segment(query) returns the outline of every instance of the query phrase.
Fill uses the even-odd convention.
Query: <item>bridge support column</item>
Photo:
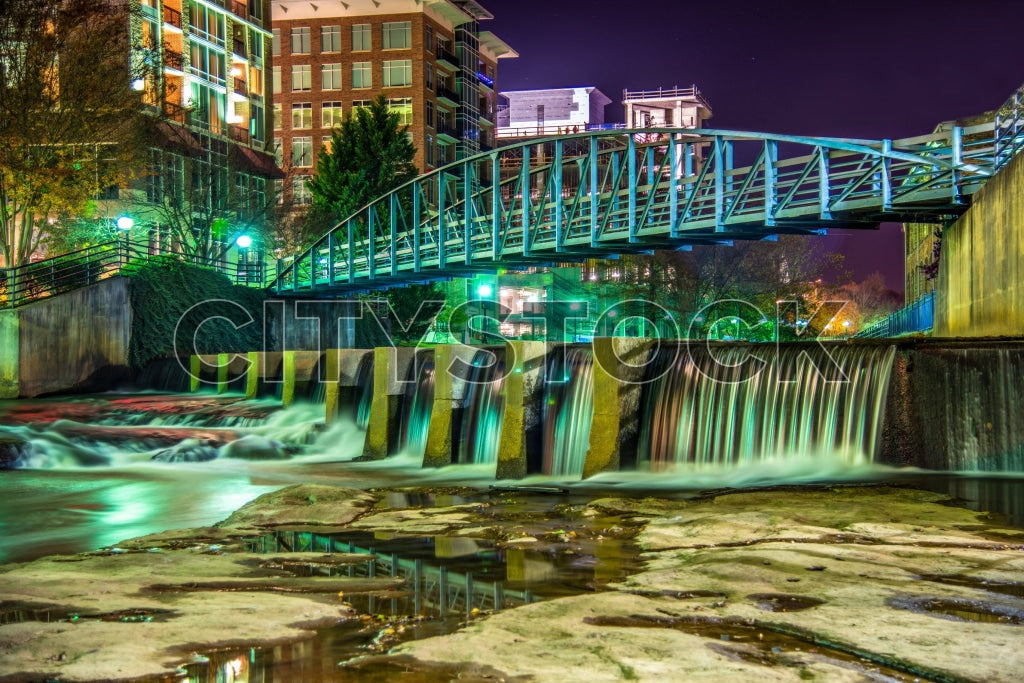
[[[387,456],[397,443],[400,399],[405,387],[404,382],[411,364],[415,358],[415,348],[378,347],[374,349],[373,397],[362,457],[369,459],[381,459]]]
[[[283,370],[282,405],[287,406],[293,404],[297,396],[306,396],[309,392],[309,386],[319,381],[318,377],[314,376],[320,356],[319,351],[284,351],[282,360]]]
[[[537,450],[542,446],[542,406],[544,358],[548,345],[544,342],[507,341],[506,348],[505,403],[496,475],[498,479],[512,479],[525,477],[528,470],[527,455],[528,445]]]
[[[0,399],[17,398],[20,393],[20,375],[19,370],[20,362],[19,315],[17,310],[2,310],[0,314]]]
[[[602,337],[593,339],[593,417],[591,425],[589,449],[584,460],[583,479],[605,471],[618,471],[622,463],[624,449],[635,449],[638,430],[639,409],[644,371],[654,342],[647,339]]]
[[[357,399],[357,382],[358,369],[364,357],[373,352],[365,349],[327,349],[326,356],[325,423],[330,424],[337,420],[343,404],[348,405]]]
[[[191,355],[190,360],[190,391],[195,392],[205,385],[217,387],[219,394],[222,374],[227,372],[227,354],[204,354],[202,355]],[[222,361],[224,367],[222,372]]]
[[[451,370],[452,364],[459,358],[467,365],[471,364],[478,348],[460,345],[437,345],[434,352],[434,398],[423,462],[423,467],[437,467],[451,464],[453,457],[453,443],[456,439],[452,432],[454,419],[461,410],[467,390],[467,384],[464,378],[455,376]]]

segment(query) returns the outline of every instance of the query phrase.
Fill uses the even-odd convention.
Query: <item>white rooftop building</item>
[[[510,91],[500,93],[509,103],[498,107],[497,138],[544,136],[584,131],[605,126],[604,108],[613,101],[595,87],[590,86],[568,88]]]

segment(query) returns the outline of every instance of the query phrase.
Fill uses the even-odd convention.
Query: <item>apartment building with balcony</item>
[[[311,2],[307,0],[273,0],[272,94],[274,103],[274,146],[281,166],[293,169],[294,200],[300,204],[312,201],[302,180],[314,173],[322,148],[346,113],[383,93],[408,129],[417,150],[416,165],[426,171],[493,147],[496,109],[496,84],[499,59],[518,57],[514,50],[491,32],[481,29],[481,24],[494,17],[474,0],[358,0]]]
[[[140,239],[147,230],[152,244],[160,248],[203,250],[203,244],[182,245],[182,234],[206,243],[206,255],[223,256],[234,236],[264,219],[272,199],[271,179],[282,177],[268,146],[271,139],[270,0],[141,0],[139,11],[132,14],[131,27],[134,61],[144,67],[145,76],[131,84],[153,107],[162,112],[146,168],[134,190],[132,213]]]

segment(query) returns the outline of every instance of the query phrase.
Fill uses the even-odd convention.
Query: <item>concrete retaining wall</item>
[[[973,197],[971,209],[944,231],[937,282],[933,337],[991,337],[1024,335],[1024,155],[1020,155],[993,178]]]

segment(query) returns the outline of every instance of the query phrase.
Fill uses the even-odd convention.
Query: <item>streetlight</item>
[[[259,273],[251,272],[250,268],[255,260],[250,258],[250,248],[253,243],[252,237],[248,234],[242,233],[235,238],[235,245],[239,248],[238,261],[236,269],[236,284],[240,280],[246,284],[251,281],[259,277]]]
[[[484,319],[483,324],[483,330],[486,332],[488,319],[487,315],[487,300],[494,294],[494,289],[492,285],[488,283],[482,283],[477,286],[477,294],[481,301],[481,308]],[[485,336],[483,340],[487,340]]]
[[[115,224],[122,236],[123,251],[123,261],[126,265],[130,257],[130,231],[134,225],[134,221],[132,217],[123,214],[116,219]]]

